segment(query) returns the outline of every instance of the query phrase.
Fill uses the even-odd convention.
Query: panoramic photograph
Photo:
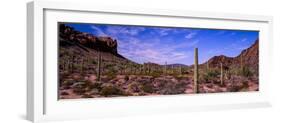
[[[98,98],[140,96],[175,95],[184,94],[195,94],[241,92],[259,91],[259,32],[251,30],[233,30],[198,28],[176,27],[166,27],[146,26],[79,23],[68,23],[58,22],[58,99]]]

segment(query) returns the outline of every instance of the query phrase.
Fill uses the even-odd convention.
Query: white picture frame
[[[69,2],[65,3],[52,1],[35,1],[27,4],[27,119],[34,122],[50,120],[75,119],[98,117],[110,117],[137,114],[163,113],[178,112],[197,111],[243,108],[270,107],[270,102],[266,99],[270,92],[269,86],[272,82],[270,72],[272,65],[271,61],[272,57],[272,17],[268,16],[221,13],[200,12],[173,10],[165,10],[107,6],[100,6],[90,1]],[[124,24],[143,25],[162,26],[185,27],[210,28],[233,29],[238,29],[256,30],[260,31],[260,45],[259,49],[260,53],[260,90],[256,92],[223,93],[219,94],[185,95],[137,97],[123,97],[111,99],[88,99],[60,101],[57,100],[57,83],[52,84],[48,81],[56,79],[51,72],[56,71],[55,64],[57,50],[50,50],[57,47],[56,26],[55,24],[60,21],[67,22],[84,22],[91,23],[96,22],[103,23]]]

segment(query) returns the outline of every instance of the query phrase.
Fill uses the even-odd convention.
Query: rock
[[[129,80],[133,80],[137,79],[137,76],[135,75],[130,75],[129,78]]]
[[[92,89],[89,93],[91,94],[89,95],[95,95],[99,94],[99,90],[96,88]]]
[[[81,79],[81,75],[77,74],[73,74],[72,77],[75,81],[76,79],[76,81]]]
[[[128,84],[127,90],[131,93],[140,92],[141,89],[140,88],[141,85],[137,82],[132,82]]]
[[[90,75],[88,79],[89,81],[93,82],[97,80],[97,79],[96,75]]]
[[[74,30],[74,28],[67,26],[64,24],[60,24],[60,30],[59,34],[60,40],[60,44],[61,46],[65,46],[74,45],[78,43],[83,46],[93,49],[111,53],[119,57],[123,57],[117,53],[117,40],[113,39],[110,37],[105,36],[97,37],[93,35],[88,33],[84,33],[76,30]]]
[[[71,87],[74,88],[79,88],[80,89],[85,87],[86,85],[86,83],[84,82],[78,82],[74,83]]]
[[[61,95],[69,95],[69,93],[65,91],[64,91],[59,94]]]
[[[118,75],[117,74],[116,79],[124,79],[125,77],[125,75]]]

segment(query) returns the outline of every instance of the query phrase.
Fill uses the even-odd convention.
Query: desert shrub
[[[140,84],[141,83],[136,82],[132,82],[128,84],[128,90],[133,93],[136,92],[140,92],[140,86],[139,88]]]
[[[129,76],[127,74],[124,78],[125,81],[128,81],[129,80]]]
[[[69,86],[73,85],[74,82],[75,84],[75,81],[73,80],[65,80],[60,84],[64,86]]]
[[[161,77],[160,76],[161,74],[157,72],[153,72],[149,75],[153,76],[153,78]]]
[[[166,95],[175,94],[180,94],[184,93],[185,89],[185,85],[184,87],[182,83],[176,83],[178,84],[174,83],[169,82],[169,83],[166,84],[164,88],[163,88],[159,91],[161,95],[162,94]]]
[[[186,77],[183,75],[177,75],[174,77],[178,80],[180,80],[184,78]]]
[[[102,88],[100,94],[104,96],[117,95],[122,95],[122,91],[120,89],[113,85],[108,85],[103,87]]]
[[[249,85],[248,81],[243,81],[242,85],[240,90],[245,91],[247,91],[249,87]]]
[[[227,87],[227,90],[230,92],[238,92],[240,89],[240,87],[236,85],[232,85],[232,86]]]
[[[200,79],[204,81],[208,81],[213,80],[211,79],[218,77],[216,76],[220,75],[219,71],[215,70],[208,70],[208,71],[202,74],[201,73]]]
[[[247,77],[251,77],[253,74],[251,70],[250,71],[249,67],[244,67],[241,69],[240,70],[238,74],[241,76]]]
[[[85,93],[87,91],[85,89],[81,88],[75,88],[74,87],[73,92],[80,95]]]
[[[86,83],[84,82],[77,82],[73,84],[72,87],[74,93],[78,94],[82,94],[86,92]]]
[[[147,93],[153,93],[154,89],[153,90],[153,85],[151,84],[145,83],[147,84],[143,84],[141,87],[142,90]]]
[[[111,80],[115,78],[116,78],[116,72],[112,70],[113,71],[110,71],[106,74],[108,79]]]
[[[97,64],[98,63],[94,60],[93,59],[91,63],[93,64]]]
[[[98,82],[93,83],[89,84],[88,88],[90,89],[88,90],[96,89],[101,90],[102,89],[101,85],[102,87],[102,83]]]
[[[82,97],[83,98],[93,98],[91,95],[87,94],[83,94]]]
[[[65,92],[61,92],[61,95],[69,95],[69,93],[64,91]]]

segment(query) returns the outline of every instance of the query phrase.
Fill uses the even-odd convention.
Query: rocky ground
[[[102,76],[101,81],[97,81],[96,75],[90,75],[92,74],[82,76],[78,74],[74,74],[67,76],[65,80],[60,83],[59,93],[60,99],[90,98],[105,97],[130,96],[160,95],[188,94],[193,93],[193,81],[191,77],[187,76],[177,76],[177,77],[166,75],[168,76],[162,76],[156,77],[144,75],[118,75],[114,78],[110,78],[106,76]],[[219,79],[207,82],[199,82],[199,93],[209,93],[230,92],[253,91],[258,91],[258,80],[254,78],[248,78],[235,76],[227,80],[224,80],[224,84],[222,86]]]

